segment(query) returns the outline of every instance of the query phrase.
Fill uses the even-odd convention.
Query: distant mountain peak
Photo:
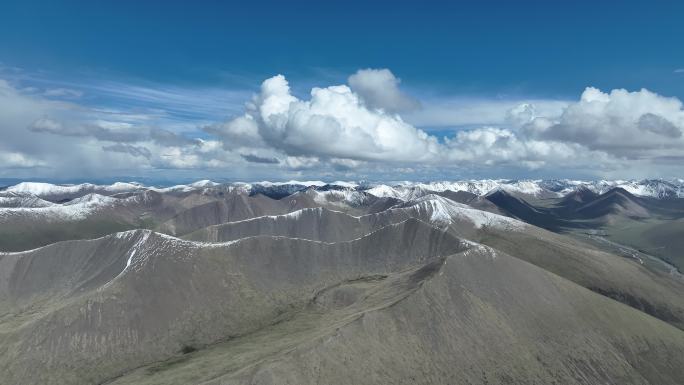
[[[617,188],[633,196],[667,199],[684,198],[684,179],[665,180],[661,179],[580,181],[567,179],[529,180],[482,179],[480,180],[466,180],[419,182],[375,183],[338,181],[329,183],[321,181],[298,181],[274,182],[266,181],[249,183],[243,182],[220,183],[209,180],[201,180],[193,183],[162,187],[148,186],[135,182],[118,182],[107,185],[99,185],[90,183],[74,184],[55,184],[39,182],[23,182],[0,190],[0,207],[8,207],[12,204],[21,205],[17,196],[30,197],[46,201],[43,205],[54,203],[61,203],[91,194],[106,196],[152,191],[163,193],[188,194],[197,191],[245,192],[251,195],[260,194],[279,199],[303,190],[361,192],[383,198],[392,198],[407,201],[430,193],[458,192],[463,191],[480,197],[504,193],[515,196],[545,198],[567,197],[571,200],[583,201]]]

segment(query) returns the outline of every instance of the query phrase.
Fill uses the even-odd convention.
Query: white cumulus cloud
[[[399,88],[401,80],[395,77],[393,73],[387,69],[361,69],[348,78],[348,83],[353,91],[361,98],[368,107],[380,109],[390,112],[410,111],[418,108],[420,104],[417,100],[403,93]]]
[[[675,98],[665,97],[645,89],[632,92],[622,89],[615,89],[607,93],[592,87],[587,87],[578,101],[569,105],[557,119],[539,118],[524,128],[532,138],[543,140],[552,140],[578,144],[593,150],[600,150],[619,157],[636,158],[656,158],[660,156],[684,156],[684,140],[681,133],[684,128],[684,111],[681,100]]]
[[[291,156],[311,156],[344,158],[362,160],[407,161],[431,161],[441,150],[437,139],[403,121],[399,116],[377,109],[370,109],[360,97],[347,86],[343,85],[311,89],[310,100],[301,100],[292,95],[287,81],[283,75],[277,75],[263,82],[260,93],[254,97],[245,114],[225,124],[223,133],[236,137],[231,139],[240,142],[236,134],[244,133],[244,141],[255,142],[255,128],[265,143]]]

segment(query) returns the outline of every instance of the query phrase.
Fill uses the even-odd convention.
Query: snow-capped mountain
[[[58,220],[77,220],[86,218],[95,211],[108,207],[112,207],[118,203],[123,203],[125,199],[118,199],[93,193],[59,204],[53,203],[46,205],[30,205],[37,200],[40,202],[47,202],[36,198],[25,200],[22,205],[10,207],[0,207],[0,222],[4,223],[15,218],[29,216],[35,218],[40,218],[46,222],[50,222]]]
[[[53,206],[53,203],[42,199],[35,195],[30,193],[12,192],[0,192],[0,208],[33,208]]]
[[[108,185],[99,185],[88,183],[69,185],[34,182],[23,182],[16,185],[8,187],[4,191],[0,191],[0,195],[4,195],[8,193],[12,193],[24,195],[31,195],[52,202],[67,201],[94,193],[107,196],[122,193],[140,191],[146,189],[144,185],[137,183],[118,182]]]
[[[595,192],[602,193],[616,187],[622,188],[634,195],[643,196],[647,196],[657,198],[684,198],[684,182],[680,180],[669,181],[657,179],[648,179],[639,181],[602,181],[596,187]]]
[[[444,197],[433,194],[429,194],[412,201],[405,206],[399,206],[390,210],[402,210],[413,209],[419,213],[418,217],[426,217],[429,223],[440,225],[449,225],[458,220],[471,222],[476,228],[481,228],[487,226],[508,230],[521,229],[525,227],[525,223],[512,218],[480,210],[475,209],[467,205],[458,203]]]
[[[622,188],[634,195],[661,199],[678,198],[684,198],[684,180],[680,179],[672,180],[653,179],[637,180],[608,180],[588,181],[561,179],[554,180],[469,180],[465,181],[417,183],[404,182],[393,184],[379,184],[365,191],[371,194],[382,197],[391,197],[406,200],[410,200],[433,192],[454,191],[465,191],[479,196],[483,196],[498,190],[503,190],[509,193],[526,195],[544,198],[565,196],[579,188],[586,188],[600,195],[614,188]]]

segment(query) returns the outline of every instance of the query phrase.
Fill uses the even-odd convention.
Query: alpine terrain
[[[218,183],[206,181],[168,187],[154,187],[136,183],[61,185],[25,182],[2,188],[0,196],[0,384],[205,384],[683,384],[684,376],[684,180],[597,181],[551,180],[471,180],[444,182],[375,184],[346,182]]]

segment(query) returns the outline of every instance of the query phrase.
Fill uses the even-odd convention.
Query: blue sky
[[[279,72],[295,80],[324,77],[339,81],[359,68],[389,68],[411,86],[431,88],[443,92],[464,92],[490,95],[518,93],[563,97],[574,96],[588,84],[601,88],[648,88],[663,94],[683,97],[683,85],[673,82],[673,71],[684,66],[684,52],[680,49],[684,26],[681,22],[684,6],[681,2],[599,2],[593,1],[553,2],[544,1],[418,2],[345,1],[341,2],[300,1],[296,2],[268,1],[236,2],[116,1],[3,1],[0,17],[0,57],[10,65],[54,72],[66,77],[79,78],[85,73],[107,77],[140,79],[174,84],[247,85]]]
[[[60,137],[54,156],[47,156],[47,147],[27,145],[31,138],[0,146],[6,165],[0,172],[1,177],[78,178],[95,174],[181,178],[191,175],[233,178],[306,176],[362,178],[389,177],[397,169],[398,179],[471,176],[550,177],[677,175],[671,161],[679,157],[680,119],[678,106],[668,105],[667,98],[684,99],[683,2],[601,2],[497,1],[461,2],[255,1],[251,2],[55,1],[23,1],[0,3],[0,78],[7,83],[7,95],[22,106],[42,105],[41,115],[0,119],[0,127],[6,134],[29,131],[27,135]],[[348,77],[364,69],[389,70],[393,79],[364,77],[367,84],[351,88],[363,105],[401,116],[403,121],[435,138],[439,145],[453,147],[429,149],[438,155],[411,165],[411,156],[390,151],[392,143],[377,143],[389,155],[376,157],[336,148],[306,150],[317,143],[296,137],[291,131],[276,139],[266,126],[256,127],[264,142],[257,145],[205,127],[224,125],[245,113],[245,106],[264,80],[281,73],[289,82],[292,96],[307,102],[312,88],[349,83]],[[191,150],[158,143],[147,137],[121,143],[92,134],[93,124],[113,130],[164,130],[187,140],[217,141]],[[595,87],[610,96],[613,89],[626,89],[634,94],[606,102],[605,115],[590,124],[576,115],[561,116],[568,104],[581,104],[586,87]],[[393,84],[420,107],[400,110],[369,103],[370,86]],[[567,171],[538,152],[567,151],[603,164],[588,173],[583,165]],[[647,136],[648,148],[627,152],[634,144],[610,145],[611,134],[630,129],[664,138],[665,144]],[[542,133],[510,120],[510,110],[521,103],[536,106],[531,120],[548,119]],[[497,154],[464,154],[459,148],[487,135],[498,137]],[[501,158],[508,133],[481,131],[482,127],[509,130],[530,155]],[[624,121],[609,114],[639,102],[641,115],[630,117],[634,127],[616,125],[597,137],[607,122]],[[109,154],[132,159],[99,159],[91,170],[73,167],[96,156],[93,151],[104,147]],[[54,161],[71,146],[90,149],[64,165]],[[245,156],[260,155],[265,159],[278,159],[280,168],[244,162]],[[201,161],[169,163],[153,160],[159,150],[164,157],[203,157]],[[49,119],[53,128],[25,128],[40,119]],[[644,87],[657,98],[635,94]],[[460,131],[473,136],[453,142]],[[551,150],[534,150],[542,140]],[[123,166],[116,169],[105,167],[114,160]],[[584,126],[567,129],[580,120]]]

